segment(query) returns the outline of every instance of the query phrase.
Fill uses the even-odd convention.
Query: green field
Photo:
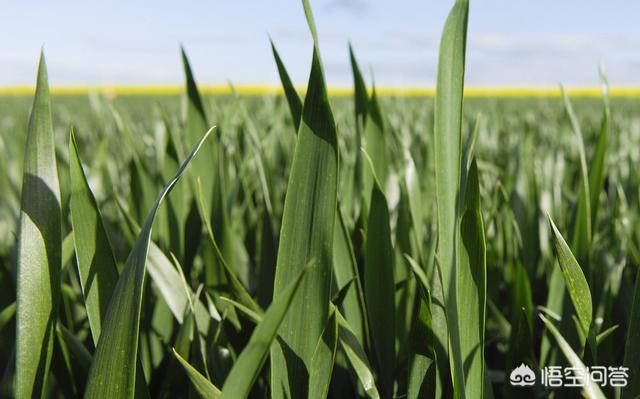
[[[365,84],[353,54],[354,95],[329,99],[316,40],[307,91],[295,93],[283,64],[277,64],[286,96],[199,95],[197,77],[184,54],[185,95],[147,96],[49,96],[45,58],[41,58],[35,96],[0,96],[0,397],[172,398],[177,397],[265,398],[413,398],[608,397],[637,398],[640,393],[640,119],[639,99],[608,98],[604,72],[602,98],[462,98],[467,4],[461,0],[454,7],[443,32],[436,97],[379,97]],[[540,382],[540,370],[552,366],[625,368],[627,386],[586,381],[581,388],[555,389]],[[538,375],[535,386],[514,387],[510,372],[524,363]]]

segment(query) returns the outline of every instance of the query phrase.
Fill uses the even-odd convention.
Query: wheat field
[[[479,398],[540,397],[637,398],[640,394],[640,116],[633,89],[610,88],[605,72],[594,67],[595,89],[584,91],[554,88],[536,93],[464,91],[468,1],[456,0],[441,35],[436,89],[403,93],[379,88],[362,78],[355,48],[344,46],[353,70],[353,89],[329,91],[310,5],[302,0],[313,42],[307,86],[294,88],[276,43],[270,44],[282,86],[263,92],[229,86],[220,91],[200,87],[183,48],[185,86],[165,91],[50,90],[44,51],[40,57],[35,89],[8,89],[0,94],[0,381],[1,397],[170,398]],[[587,368],[610,367],[625,374],[625,386],[588,377],[579,388],[557,389],[542,382],[515,386],[512,370],[525,365],[536,374],[551,367]]]

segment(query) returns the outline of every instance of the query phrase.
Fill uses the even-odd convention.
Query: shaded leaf
[[[61,230],[60,192],[57,171],[46,65],[43,54],[41,53],[34,101],[27,130],[20,212],[17,263],[16,362],[15,397],[20,398],[40,397],[45,386],[52,354],[60,290],[61,247],[62,243]]]
[[[329,312],[333,236],[337,197],[338,166],[337,133],[331,108],[329,104],[323,70],[310,8],[307,1],[303,1],[308,23],[314,39],[313,57],[307,92],[304,103],[302,118],[293,157],[284,207],[274,286],[274,301],[280,296],[286,286],[305,264],[315,258],[319,262],[303,284],[303,295],[295,299],[279,331],[282,341],[272,347],[271,356],[271,394],[273,398],[290,397],[306,397],[308,385],[308,371],[315,346],[324,328]]]

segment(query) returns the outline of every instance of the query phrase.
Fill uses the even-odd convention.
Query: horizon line
[[[185,92],[185,85],[61,85],[50,87],[50,94],[55,95],[87,95],[91,93],[96,93],[108,96],[159,95],[179,95]],[[509,98],[528,97],[562,97],[560,86],[498,85],[465,86],[464,93],[465,97],[505,97]],[[283,87],[278,85],[238,85],[220,84],[218,85],[197,85],[201,94],[212,95],[230,95],[235,93],[242,95],[284,95]],[[375,87],[377,95],[386,96],[411,97],[434,97],[436,90],[434,86],[396,87],[392,86]],[[603,86],[569,86],[564,88],[569,96],[585,98],[601,98],[603,94]],[[12,96],[33,95],[35,91],[35,85],[16,85],[14,86],[0,86],[0,96]],[[609,97],[633,98],[640,97],[640,86],[613,86],[609,88]],[[327,89],[330,96],[340,97],[352,95],[354,91],[352,87],[334,86]],[[302,93],[306,92],[306,87],[296,87],[297,91]],[[371,86],[366,89],[371,90]]]

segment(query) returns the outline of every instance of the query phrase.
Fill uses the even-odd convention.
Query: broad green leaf
[[[78,271],[85,301],[85,306],[94,344],[98,342],[103,318],[106,313],[111,296],[118,280],[118,273],[111,245],[104,227],[100,212],[83,170],[79,156],[75,135],[72,128],[69,140],[69,158],[71,187],[70,212],[76,255]]]
[[[457,307],[459,315],[460,346],[464,367],[464,383],[465,395],[470,398],[481,397],[483,393],[484,375],[484,345],[486,306],[486,248],[484,228],[480,205],[480,197],[477,164],[475,158],[471,163],[466,182],[464,211],[460,224],[460,230],[461,238],[458,243],[456,282]]]
[[[328,98],[317,40],[314,40],[314,48],[310,75],[297,142],[294,152],[285,200],[274,284],[274,301],[280,296],[288,283],[308,261],[315,258],[319,262],[303,284],[302,295],[295,299],[279,330],[282,340],[271,348],[271,394],[273,398],[290,397],[305,397],[308,386],[308,373],[315,346],[325,326],[329,313],[333,236],[337,197],[338,160],[336,128]],[[316,36],[308,1],[303,2],[312,35]]]
[[[285,316],[291,309],[291,305],[299,289],[302,285],[303,277],[313,270],[314,262],[312,261],[301,270],[296,277],[272,303],[255,329],[248,343],[236,361],[223,386],[222,393],[222,398],[246,398],[249,394],[252,387],[268,355],[273,342],[276,338],[277,332]]]
[[[196,391],[204,399],[216,399],[221,397],[221,391],[216,387],[196,369],[192,366],[173,348],[173,354],[183,367]]]
[[[123,397],[130,398],[134,395],[135,378],[141,309],[146,268],[146,260],[150,242],[152,225],[159,206],[162,201],[179,179],[211,131],[210,129],[201,139],[181,166],[174,177],[168,181],[158,196],[146,219],[141,232],[126,262],[114,291],[107,311],[89,375],[85,394],[85,398]]]
[[[395,290],[393,264],[393,250],[391,242],[391,234],[389,222],[389,213],[385,196],[375,176],[372,190],[366,236],[364,283],[364,295],[375,358],[384,397],[391,397],[393,393],[393,378],[395,366]]]
[[[61,247],[62,243],[61,228],[60,192],[57,171],[46,65],[41,52],[35,96],[27,130],[19,224],[17,263],[16,367],[15,394],[16,398],[41,397],[45,386],[52,354],[60,290]]]
[[[630,317],[629,317],[623,366],[628,368],[629,375],[627,387],[622,390],[622,398],[625,399],[631,398],[636,399],[640,393],[640,341],[638,338],[640,335],[640,273],[636,273],[635,292]]]
[[[568,292],[577,314],[580,324],[585,336],[589,336],[591,331],[592,315],[593,311],[591,293],[583,272],[566,242],[549,215],[548,219],[552,230],[555,251],[564,279]]]
[[[299,129],[301,116],[303,111],[303,104],[293,84],[272,40],[270,39],[272,50],[277,67],[281,82],[283,86],[285,96],[287,100],[295,130],[297,135]]]
[[[434,143],[438,238],[437,254],[439,259],[439,272],[442,285],[442,298],[438,289],[432,291],[434,302],[443,302],[446,310],[446,318],[450,347],[450,360],[455,396],[465,397],[463,358],[461,354],[456,293],[457,260],[455,255],[459,235],[458,228],[460,196],[462,117],[468,4],[468,0],[457,0],[448,17],[441,38],[439,54],[434,117]],[[443,331],[437,331],[436,336],[442,337],[448,335]],[[437,322],[433,328],[440,328]],[[446,374],[447,370],[442,370],[442,375]]]
[[[325,329],[318,342],[312,358],[309,385],[309,394],[308,398],[312,398],[323,399],[327,398],[333,370],[337,345],[338,335],[338,327],[336,313],[333,311],[327,322]]]
[[[340,344],[352,367],[356,374],[361,385],[369,398],[376,399],[381,398],[375,384],[375,380],[372,369],[366,354],[363,348],[359,342],[348,322],[337,309],[336,314],[339,328],[338,335]]]
[[[540,317],[548,329],[554,337],[560,348],[572,367],[580,369],[584,369],[586,367],[579,357],[566,341],[564,338],[551,322],[542,315]],[[590,399],[604,399],[605,397],[599,386],[588,378],[587,377],[583,390],[583,394]]]

